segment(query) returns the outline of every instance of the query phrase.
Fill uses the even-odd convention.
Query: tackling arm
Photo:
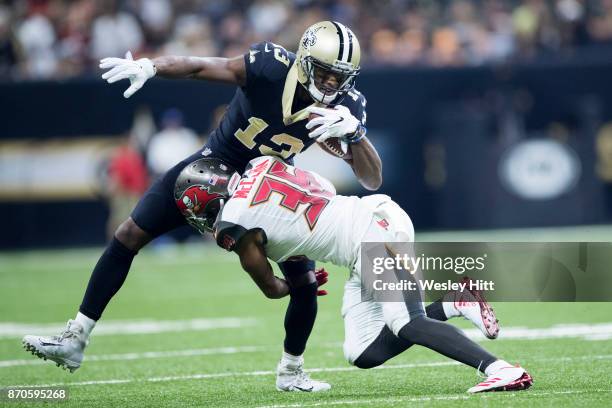
[[[275,276],[271,266],[266,257],[264,246],[264,241],[261,231],[252,231],[240,239],[234,250],[240,258],[241,266],[251,277],[266,297],[273,299],[281,298],[289,294],[290,289],[286,281]]]

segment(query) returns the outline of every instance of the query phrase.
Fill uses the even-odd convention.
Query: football
[[[350,147],[347,145],[343,146],[346,148],[346,153],[343,149],[342,143],[339,138],[330,138],[322,142],[317,142],[317,143],[321,149],[334,156],[347,160],[351,159],[352,156],[350,151]],[[308,116],[310,121],[320,115],[312,113]]]

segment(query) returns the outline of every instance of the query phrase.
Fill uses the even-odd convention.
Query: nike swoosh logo
[[[40,344],[43,346],[63,346],[62,344],[56,343],[46,342],[40,339],[39,340]]]
[[[294,385],[294,389],[295,388],[301,391],[306,392],[312,392],[313,388],[312,386],[308,388],[304,388],[297,386]]]

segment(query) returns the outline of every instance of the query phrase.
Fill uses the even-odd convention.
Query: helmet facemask
[[[359,74],[359,68],[355,69],[350,64],[338,61],[333,65],[325,63],[316,59],[311,56],[306,56],[301,60],[302,68],[307,75],[307,80],[303,85],[313,99],[317,102],[328,105],[334,102],[339,103],[349,90],[353,89],[356,76]],[[326,77],[331,74],[336,78],[338,86],[332,87],[324,83]]]
[[[213,228],[218,215],[223,207],[226,199],[222,198],[218,198],[207,203],[205,210],[197,213],[191,209],[184,211],[183,214],[188,224],[195,228],[202,235],[213,232]]]

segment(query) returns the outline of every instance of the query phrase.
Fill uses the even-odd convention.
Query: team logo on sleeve
[[[383,218],[383,219],[377,221],[377,224],[382,228],[386,230],[388,230],[389,225],[390,225],[388,221],[387,220]]]
[[[229,251],[231,251],[236,244],[236,242],[234,238],[227,234],[224,234],[224,235],[221,241],[221,244],[223,248]]]

